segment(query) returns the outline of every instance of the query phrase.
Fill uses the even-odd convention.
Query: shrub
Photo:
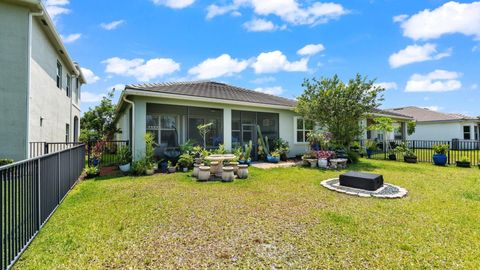
[[[131,153],[131,152],[128,146],[124,146],[120,147],[117,154],[120,164],[123,165],[130,163],[132,158]]]
[[[436,154],[445,154],[447,153],[449,149],[449,145],[447,144],[435,144],[434,146],[433,144],[433,149]]]
[[[376,142],[372,140],[368,140],[366,143],[366,149],[369,150],[373,151],[377,150],[377,144]]]
[[[145,159],[143,159],[133,162],[131,169],[132,174],[138,176],[145,175],[146,173],[147,167],[147,163]]]
[[[358,152],[354,151],[353,152],[352,150],[347,152],[348,158],[351,163],[357,163],[359,161],[360,155]]]
[[[471,162],[469,158],[465,156],[463,156],[459,161],[463,163],[470,163]]]
[[[4,166],[10,164],[14,162],[14,160],[10,159],[0,159],[0,166]]]
[[[188,168],[191,167],[194,161],[192,156],[190,154],[186,153],[185,153],[181,155],[180,156],[178,162],[179,165],[184,168]]]
[[[91,178],[96,176],[99,175],[99,171],[100,172],[98,167],[96,166],[86,166],[85,171],[85,172],[87,176],[87,178]]]
[[[272,152],[271,151],[270,155],[275,158],[279,158],[280,156],[280,152],[276,150]]]

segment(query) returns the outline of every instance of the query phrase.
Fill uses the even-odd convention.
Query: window
[[[471,127],[469,126],[463,126],[464,141],[465,140],[470,140],[471,138]]]
[[[70,132],[70,125],[68,124],[66,124],[66,130],[65,137],[65,141],[68,143],[70,139],[69,137],[71,136],[69,136]]]
[[[307,138],[309,133],[313,132],[314,125],[312,121],[306,120],[300,117],[296,117],[296,130],[295,134],[296,142],[299,143],[303,143],[307,142]]]
[[[479,135],[479,126],[474,126],[475,140],[478,140],[476,141],[480,140]]]
[[[71,77],[68,73],[67,77],[66,90],[66,94],[69,98],[71,95]]]
[[[57,62],[57,66],[56,79],[56,83],[57,87],[61,89],[62,87],[62,66],[60,62],[58,60]]]
[[[81,86],[79,78],[77,77],[75,80],[75,84],[74,95],[75,93],[74,97],[75,97],[74,99],[77,105],[78,103],[79,105],[80,97],[80,88]]]

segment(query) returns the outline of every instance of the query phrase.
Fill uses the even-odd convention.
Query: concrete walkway
[[[253,162],[251,165],[251,166],[262,169],[282,168],[297,166],[296,165],[296,163],[294,161],[288,160],[290,161],[282,161],[278,163],[259,162]]]

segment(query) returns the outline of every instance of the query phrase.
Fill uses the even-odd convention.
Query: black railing
[[[30,142],[29,145],[29,158],[33,158],[60,151],[82,144],[81,142]]]
[[[402,143],[404,143],[416,154],[418,162],[429,162],[433,163],[432,157],[435,153],[432,146],[440,144],[445,144],[449,146],[449,149],[447,153],[448,160],[448,164],[455,164],[455,162],[464,159],[468,159],[473,166],[480,162],[480,141],[466,140],[438,141],[440,140],[389,140],[387,141],[376,141],[377,146],[371,158],[376,159],[388,159],[389,150],[393,150]],[[403,160],[403,153],[395,152],[397,160]],[[360,144],[362,147],[366,147],[366,141],[361,141]]]
[[[56,209],[71,188],[75,185],[85,166],[85,145],[79,145],[69,149],[46,155],[14,163],[0,167],[1,191],[0,189],[1,212],[1,269],[9,269],[30,243]]]
[[[87,154],[88,164],[91,165],[111,166],[120,165],[120,158],[121,158],[118,154],[118,150],[122,147],[129,147],[129,141],[91,141],[87,143]]]

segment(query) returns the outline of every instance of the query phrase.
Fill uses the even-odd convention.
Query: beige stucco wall
[[[15,160],[19,160],[25,158],[27,149],[26,145],[27,141],[27,103],[28,81],[28,43],[29,11],[25,8],[3,2],[0,2],[0,128],[0,158],[10,158]]]
[[[46,34],[37,20],[34,20],[32,26],[32,46],[31,69],[31,84],[29,114],[29,141],[61,142],[65,141],[66,131],[66,124],[70,124],[70,141],[74,140],[73,136],[74,132],[74,117],[80,118],[80,109],[66,93],[67,74],[73,74],[73,72],[67,70],[65,64],[60,58],[56,50],[48,39]],[[63,68],[62,77],[62,87],[61,89],[56,86],[56,78],[57,60],[61,63]],[[76,85],[75,80],[77,79],[72,77],[72,95]],[[41,125],[40,122],[41,117],[43,119]]]
[[[304,143],[294,143],[294,136],[295,132],[294,128],[295,118],[299,116],[293,111],[255,106],[256,107],[222,103],[218,102],[208,102],[189,100],[183,100],[163,98],[134,96],[128,98],[135,102],[135,110],[134,117],[135,121],[134,140],[134,152],[136,157],[141,157],[145,148],[144,137],[146,130],[146,104],[151,103],[186,106],[191,106],[211,108],[223,109],[224,113],[223,119],[224,133],[224,142],[225,148],[231,150],[231,111],[234,110],[279,113],[279,136],[289,142],[290,148],[289,156],[293,156],[304,153],[307,149],[308,145]],[[124,110],[118,120],[117,125],[125,134],[129,134],[124,130],[128,129],[128,120],[125,119],[128,111]],[[118,134],[119,138],[129,138]]]

